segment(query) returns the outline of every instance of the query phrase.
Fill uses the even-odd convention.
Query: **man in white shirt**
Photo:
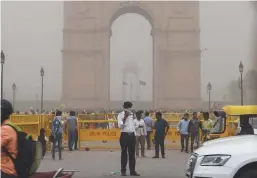
[[[150,150],[151,148],[151,136],[153,124],[152,118],[151,118],[149,113],[147,110],[145,113],[144,123],[145,122],[147,132],[146,139],[147,145],[147,149]]]
[[[135,126],[133,113],[131,112],[132,104],[131,102],[125,102],[123,106],[124,110],[118,114],[118,126],[121,130],[120,142],[121,148],[121,176],[126,176],[126,169],[128,158],[127,152],[128,154],[129,152],[129,161],[130,175],[133,176],[141,176],[135,170],[136,159],[135,158],[135,146],[136,142],[135,131]]]
[[[145,138],[147,134],[146,125],[142,117],[142,111],[137,111],[136,114],[136,119],[134,119],[134,120],[136,126],[135,130],[137,131],[135,132],[136,138],[136,155],[139,156],[139,145],[140,143],[141,151],[141,156],[144,157],[145,157],[144,150],[145,152]]]

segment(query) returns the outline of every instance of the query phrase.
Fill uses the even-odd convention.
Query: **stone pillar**
[[[137,92],[135,93],[137,93],[136,98],[137,101],[140,101],[140,89],[139,78],[139,74],[137,73],[135,73],[136,77],[136,88]]]
[[[125,78],[126,76],[124,72],[123,71],[123,76],[122,87],[122,91],[123,89],[122,94],[122,100],[125,101],[126,99],[126,94],[125,96],[126,92],[126,87],[125,87],[127,84],[127,82],[125,86],[125,84],[124,81],[125,83]]]
[[[253,6],[254,10],[254,20],[253,33],[252,31],[253,35],[253,36],[255,40],[254,39],[253,50],[254,53],[253,58],[253,67],[256,71],[257,69],[257,3],[256,1],[252,1],[254,2],[251,2]],[[255,92],[253,98],[252,96],[253,100],[253,103],[256,104],[257,104],[257,82],[255,81],[251,81],[254,82],[256,84],[255,88]]]

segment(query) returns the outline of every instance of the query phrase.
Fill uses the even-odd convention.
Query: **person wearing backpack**
[[[17,147],[17,136],[15,130],[11,127],[5,124],[10,123],[9,116],[13,113],[13,109],[11,104],[8,100],[1,99],[1,149],[1,177],[4,178],[15,178],[17,177],[17,173],[15,167],[15,166],[12,160],[3,150],[4,147],[9,153],[11,153],[12,158],[16,158],[18,152]]]
[[[1,178],[29,178],[32,174],[36,172],[36,171],[39,166],[42,155],[42,148],[40,143],[32,140],[32,136],[31,136],[24,132],[17,126],[10,122],[9,118],[13,112],[13,108],[10,102],[4,99],[1,99],[1,159]]]
[[[56,145],[57,145],[59,156],[59,160],[63,159],[62,158],[62,145],[63,131],[62,122],[61,120],[62,116],[62,112],[60,111],[56,111],[56,115],[53,120],[52,125],[52,134],[53,138],[52,153],[52,157],[53,161],[55,159]]]

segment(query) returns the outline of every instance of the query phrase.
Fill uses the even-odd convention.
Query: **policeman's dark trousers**
[[[159,157],[159,147],[161,147],[161,154],[164,158],[165,155],[164,146],[164,135],[163,137],[157,136],[155,136],[155,156]]]
[[[122,132],[120,137],[121,155],[121,173],[126,173],[126,169],[128,158],[129,155],[129,165],[130,173],[134,173],[135,171],[135,166],[136,162],[135,157],[135,150],[136,138],[134,133],[128,133]]]

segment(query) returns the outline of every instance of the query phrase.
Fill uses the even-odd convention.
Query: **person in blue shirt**
[[[156,129],[154,138],[155,140],[155,156],[152,158],[159,158],[159,147],[161,147],[161,150],[162,158],[165,158],[164,145],[164,141],[169,129],[169,125],[167,121],[162,118],[162,113],[157,111],[155,115],[157,120],[155,123],[154,127],[155,131]]]
[[[189,137],[188,130],[189,122],[188,117],[189,119],[189,114],[187,113],[185,113],[183,118],[182,119],[178,124],[177,128],[180,134],[181,142],[181,152],[183,152],[185,147],[184,143],[185,145],[186,143],[186,147],[185,152],[188,153],[188,143]]]
[[[66,127],[65,131],[69,131],[68,132],[68,134],[65,132],[66,135],[68,135],[68,146],[70,151],[73,151],[73,146],[74,148],[74,149],[78,147],[75,147],[76,139],[77,139],[77,135],[76,131],[77,133],[78,124],[77,119],[75,115],[76,115],[74,111],[70,111],[70,115],[66,120],[65,129]]]
[[[63,128],[61,119],[62,115],[62,112],[60,111],[56,111],[56,115],[53,120],[52,125],[52,134],[53,138],[52,155],[52,159],[55,159],[56,146],[56,142],[58,146],[59,160],[63,159],[62,158],[62,153],[61,155],[62,147],[63,130]]]

